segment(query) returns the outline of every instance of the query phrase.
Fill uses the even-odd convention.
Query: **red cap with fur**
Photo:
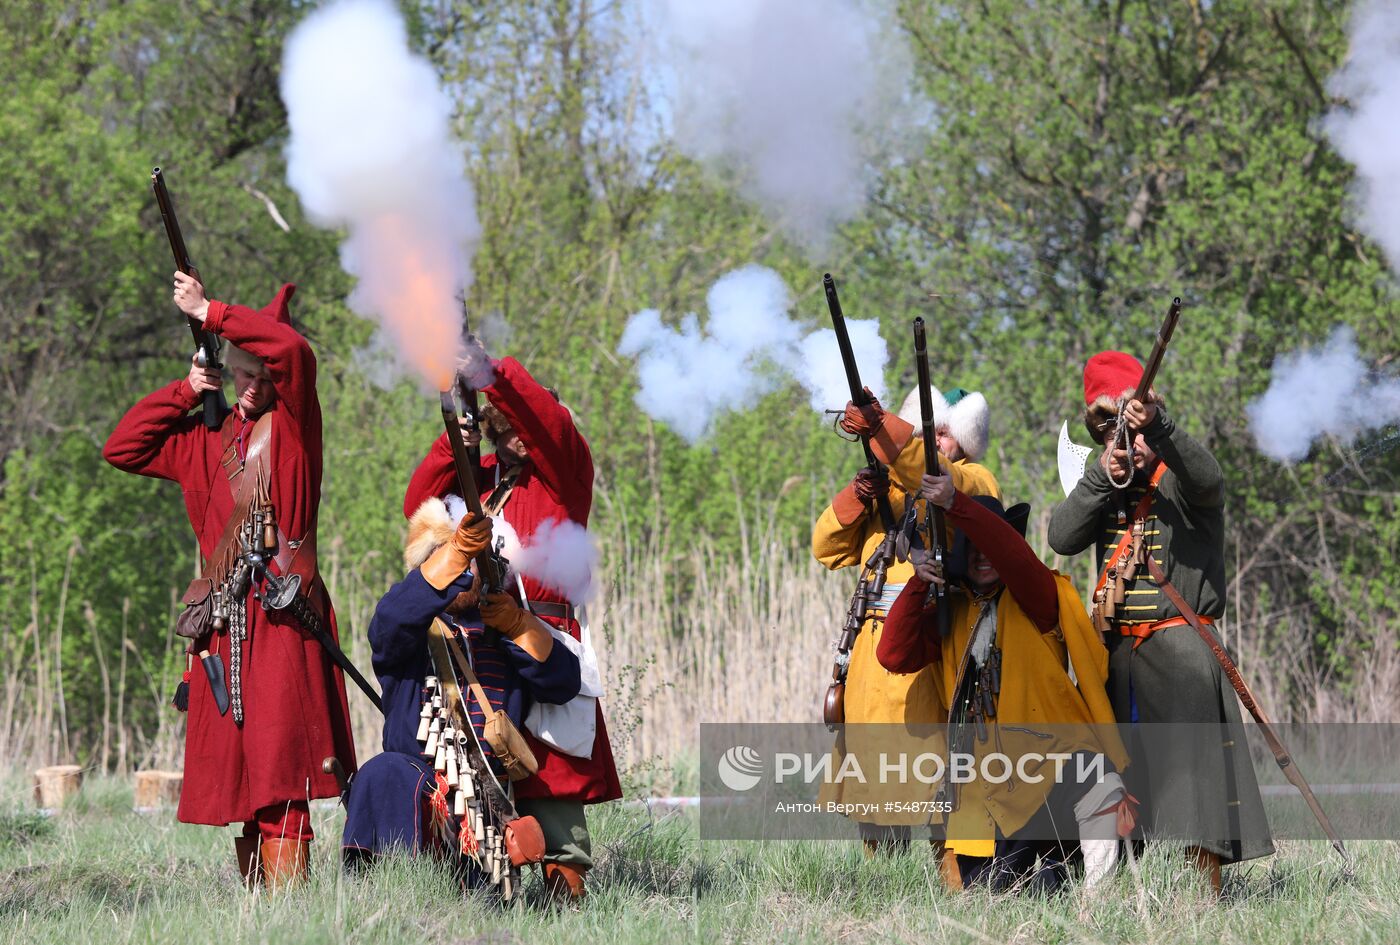
[[[1092,356],[1086,364],[1083,375],[1085,404],[1092,407],[1101,397],[1115,404],[1125,391],[1135,389],[1142,378],[1144,367],[1134,356],[1118,351],[1105,351]]]

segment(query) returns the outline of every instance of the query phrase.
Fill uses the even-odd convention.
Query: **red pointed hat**
[[[1086,364],[1083,375],[1085,404],[1092,407],[1101,397],[1115,403],[1126,391],[1135,389],[1142,378],[1144,367],[1133,355],[1118,351],[1103,351],[1091,357]]]
[[[288,304],[296,289],[294,284],[288,283],[282,285],[271,302],[260,310],[261,314],[283,324],[291,324]]]

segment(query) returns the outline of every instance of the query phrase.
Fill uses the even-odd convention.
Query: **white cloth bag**
[[[587,611],[580,605],[575,611],[580,627],[580,639],[550,626],[556,645],[563,645],[579,659],[581,678],[580,692],[575,698],[562,705],[533,702],[524,721],[526,728],[541,741],[564,754],[584,759],[591,759],[597,732],[597,703],[603,692],[596,654],[592,646]]]

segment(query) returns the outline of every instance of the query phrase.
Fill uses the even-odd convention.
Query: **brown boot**
[[[585,882],[587,868],[565,863],[545,862],[543,866],[546,892],[551,900],[563,904],[572,904],[580,902],[586,897]]]
[[[260,838],[239,836],[235,838],[235,846],[239,872],[247,889],[252,890],[262,883],[262,872],[259,854]]]
[[[309,870],[309,841],[278,839],[263,841],[261,845],[261,857],[263,878],[269,890],[274,891],[296,885],[305,880]]]
[[[1213,896],[1217,898],[1220,896],[1222,883],[1220,856],[1199,847],[1187,847],[1186,852],[1187,862],[1195,867],[1207,879]]]
[[[946,848],[941,851],[939,858],[939,873],[945,889],[951,892],[960,891],[964,888],[956,853],[951,849]]]

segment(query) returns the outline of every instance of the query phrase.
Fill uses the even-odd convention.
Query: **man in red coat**
[[[525,548],[544,529],[565,521],[586,527],[592,501],[593,467],[590,451],[567,409],[513,358],[491,359],[482,348],[473,345],[467,361],[479,365],[481,390],[490,403],[483,411],[483,426],[496,451],[483,457],[475,475],[486,507],[512,527]],[[588,757],[566,753],[541,740],[527,728],[525,735],[541,765],[537,774],[516,784],[518,811],[537,817],[544,831],[547,847],[545,875],[552,894],[574,900],[583,896],[585,874],[594,861],[583,806],[621,798],[621,791],[600,705],[595,708],[596,732]],[[404,500],[405,516],[411,516],[428,498],[442,498],[456,491],[451,449],[446,433],[440,435],[413,475]],[[551,626],[578,641],[582,635],[573,604],[561,590],[523,573],[520,586],[529,608]],[[478,445],[480,434],[463,432],[469,447]]]
[[[321,772],[322,759],[333,755],[353,771],[355,757],[343,679],[317,641],[284,612],[268,613],[252,598],[256,579],[237,597],[237,543],[220,541],[237,509],[268,523],[279,547],[272,571],[303,574],[302,591],[335,635],[335,620],[329,597],[315,567],[315,535],[322,476],[322,420],[315,387],[316,361],[308,342],[292,328],[286,305],[296,287],[286,284],[262,311],[206,299],[198,281],[177,271],[174,296],[179,309],[231,343],[227,357],[238,400],[218,429],[208,429],[193,411],[204,392],[222,387],[221,373],[193,365],[188,375],[146,396],[125,414],[104,447],[104,458],[124,471],[178,482],[214,588],[224,588],[225,623],[190,645],[195,655],[205,648],[225,666],[235,711],[221,711],[212,688],[198,673],[190,683],[183,787],[177,816],[183,822],[213,825],[244,824],[236,844],[241,874],[250,886],[262,880],[275,887],[304,877],[312,834],[307,801],[339,794],[334,776]],[[240,502],[243,483],[253,475],[248,500]]]

